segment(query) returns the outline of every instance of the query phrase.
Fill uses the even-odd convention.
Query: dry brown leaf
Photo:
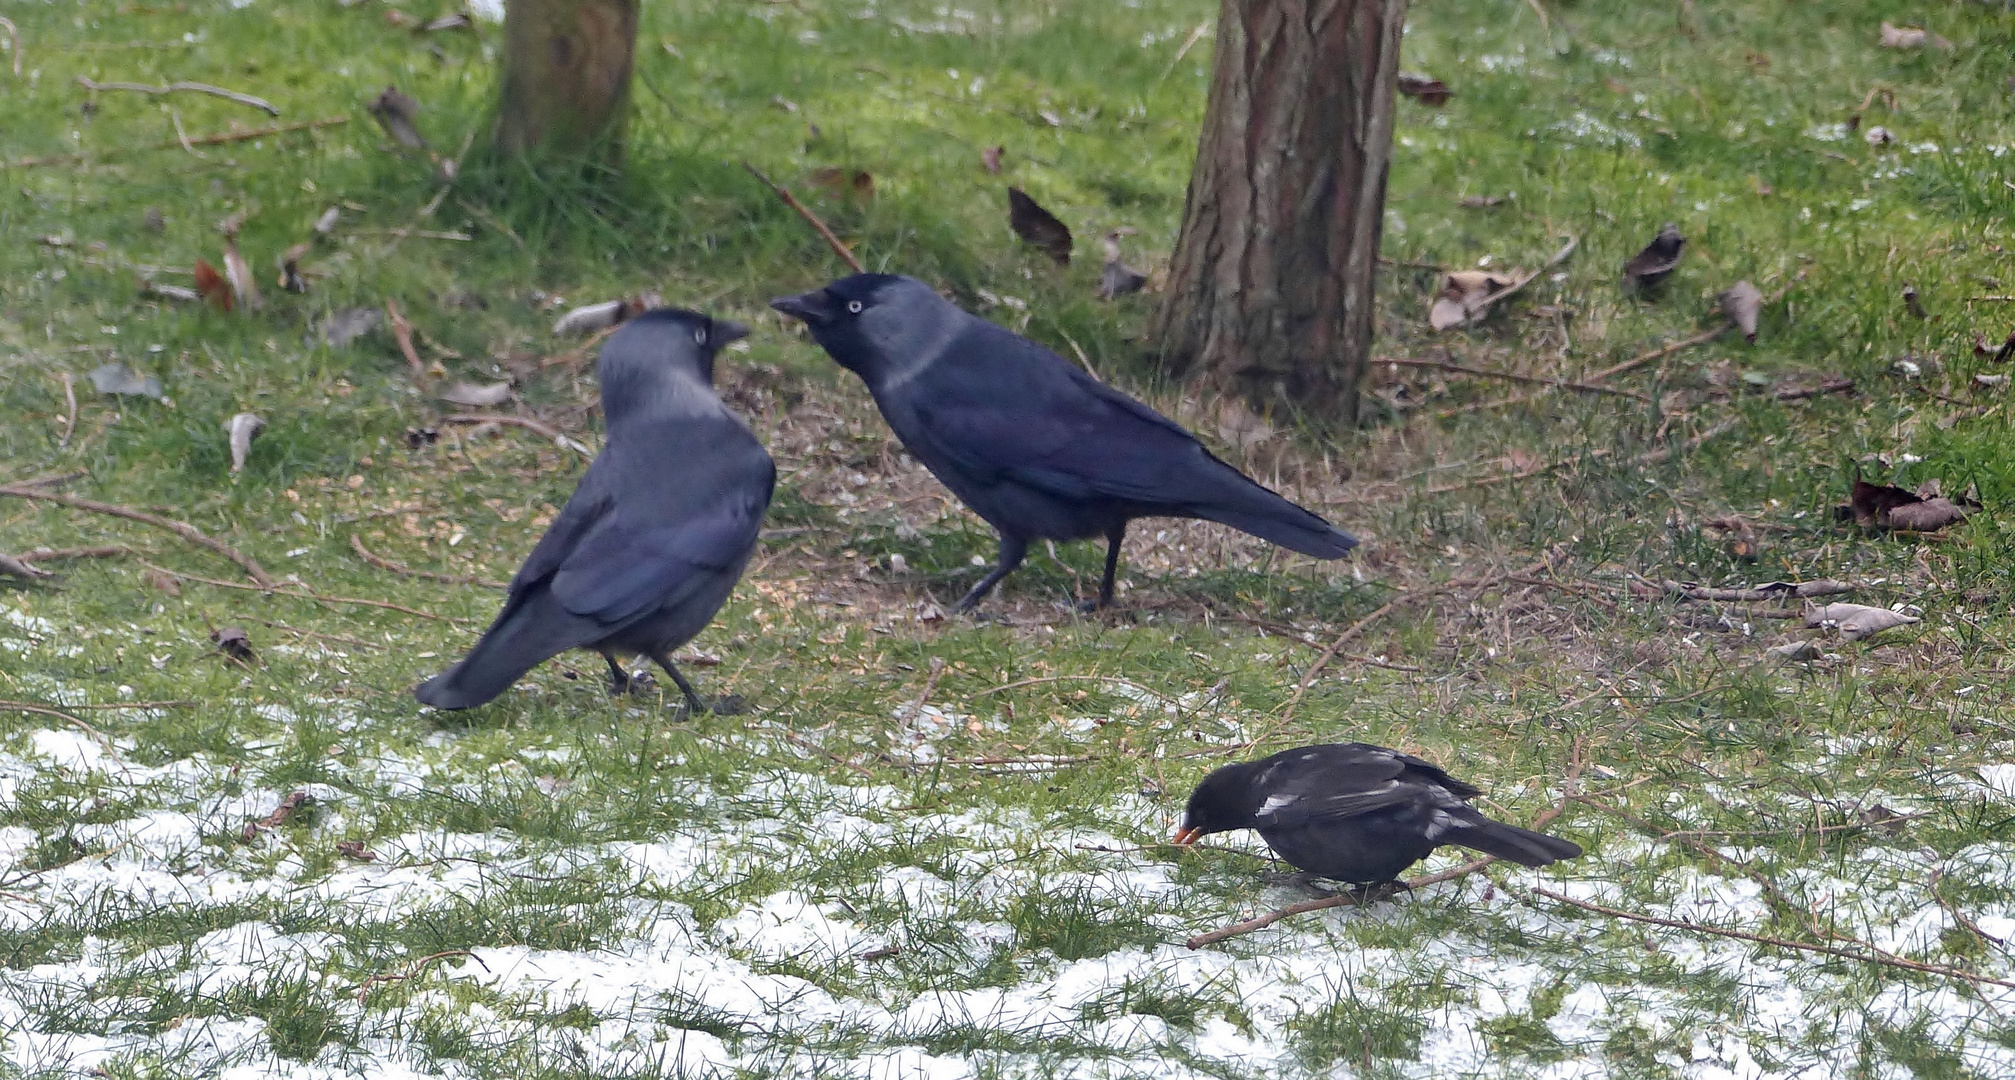
[[[1061,266],[1069,263],[1073,246],[1073,237],[1068,227],[1019,188],[1011,186],[1007,188],[1010,214],[1010,224],[1014,232],[1025,241],[1041,249]]]
[[[1762,295],[1752,283],[1742,279],[1719,296],[1721,310],[1742,332],[1746,341],[1755,342]]]
[[[369,848],[365,841],[339,841],[333,846],[337,853],[347,858],[357,861],[366,862],[375,861],[379,856]]]
[[[1452,93],[1442,80],[1421,74],[1402,72],[1398,75],[1397,88],[1400,93],[1416,100],[1429,107],[1441,107],[1452,97]]]
[[[142,579],[149,587],[170,597],[179,597],[182,591],[178,579],[171,574],[149,568],[143,571]]]
[[[1892,485],[1876,485],[1856,478],[1851,490],[1849,501],[1836,507],[1836,517],[1842,520],[1852,520],[1863,527],[1922,532],[1941,529],[1964,521],[1969,513],[1980,508],[1977,502],[1961,497],[1969,506],[1942,495],[1935,479],[1915,493]]]
[[[232,289],[223,274],[205,260],[199,258],[195,264],[193,274],[196,291],[222,311],[231,311],[234,305]]]
[[[1495,293],[1512,285],[1516,278],[1481,270],[1451,271],[1444,276],[1441,290],[1430,308],[1429,319],[1431,330],[1438,332],[1478,321],[1487,313],[1490,297]]]

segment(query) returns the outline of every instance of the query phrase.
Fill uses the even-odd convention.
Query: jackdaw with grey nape
[[[601,349],[597,369],[607,430],[605,445],[513,580],[502,612],[466,658],[414,690],[419,701],[445,710],[488,703],[536,664],[573,647],[595,649],[608,661],[612,694],[631,690],[632,678],[617,661],[618,654],[642,654],[666,670],[695,714],[708,708],[671,660],[671,653],[703,630],[730,594],[752,554],[774,485],[773,461],[744,422],[725,406],[712,386],[714,356],[721,347],[748,335],[745,325],[672,308],[642,314],[619,328]]]
[[[968,611],[1020,563],[1033,539],[1071,540],[1104,536],[1108,547],[1097,607],[1112,603],[1118,556],[1128,521],[1148,516],[1213,520],[1315,558],[1338,559],[1354,547],[1356,539],[1257,483],[1208,452],[1190,433],[1152,409],[1102,384],[1047,348],[964,311],[913,277],[861,273],[801,295],[774,299],[770,306],[803,321],[832,359],[861,376],[891,427],[911,453],[1000,535],[998,563],[957,605]]]

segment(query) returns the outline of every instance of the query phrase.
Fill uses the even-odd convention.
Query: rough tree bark
[[[615,145],[626,112],[638,20],[639,0],[509,0],[505,21],[505,48],[501,103],[495,135],[496,148],[511,154],[578,155]]]
[[[1380,239],[1405,0],[1223,0],[1206,114],[1167,290],[1149,328],[1151,340],[1172,374],[1209,381],[1266,412],[1283,409],[1355,422],[1358,391],[1372,342],[1374,274]]]

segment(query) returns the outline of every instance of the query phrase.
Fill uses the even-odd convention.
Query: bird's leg
[[[603,651],[602,655],[608,665],[610,674],[609,693],[611,697],[617,697],[634,692],[639,688],[639,680],[633,676],[622,666],[613,652]]]
[[[669,675],[683,695],[692,715],[696,716],[710,711],[688,680],[680,673],[673,663],[668,652],[661,652],[652,655],[652,659]]]
[[[1410,894],[1412,889],[1406,882],[1397,879],[1381,882],[1365,883],[1352,890],[1357,896],[1359,905],[1367,905],[1389,900],[1403,893]]]
[[[971,589],[958,603],[955,610],[961,613],[969,612],[1003,579],[1021,564],[1026,554],[1026,541],[1002,533],[996,567]]]
[[[1119,555],[1128,523],[1122,519],[1107,530],[1107,549],[1103,576],[1097,601],[1087,609],[1096,610],[1111,607],[1113,603]]]

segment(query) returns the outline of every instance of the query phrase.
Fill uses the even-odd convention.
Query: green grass
[[[1443,110],[1400,102],[1377,352],[1575,380],[1711,325],[1714,294],[1743,277],[1773,296],[1754,346],[1726,335],[1611,380],[1656,404],[1378,366],[1379,421],[1229,445],[1216,404],[1159,377],[1137,339],[1154,295],[1097,302],[1096,235],[1125,224],[1135,265],[1164,266],[1177,229],[1208,77],[1210,36],[1176,58],[1213,3],[647,5],[624,170],[593,183],[482,154],[500,28],[418,37],[369,5],[20,7],[23,77],[0,56],[0,480],[82,472],[66,490],[187,520],[325,596],[381,600],[441,617],[157,579],[143,566],[238,582],[237,567],[162,532],[57,507],[0,500],[0,551],[123,543],[134,555],[63,563],[54,582],[0,584],[0,699],[75,713],[0,712],[0,1077],[413,1069],[531,1077],[716,1075],[1997,1076],[2011,1068],[2013,998],[1992,986],[1606,918],[1528,893],[1533,884],[1610,906],[1818,945],[1850,940],[1990,978],[2015,979],[2015,780],[2008,652],[2014,470],[2004,390],[1974,384],[2009,329],[2010,253],[2013,17],[1997,6],[1695,4],[1679,10],[1509,2],[1420,5],[1404,60],[1456,90]],[[702,690],[749,697],[751,715],[675,721],[665,700],[610,702],[593,658],[564,656],[482,711],[422,712],[407,691],[469,646],[500,594],[395,576],[360,561],[350,538],[415,569],[507,578],[585,463],[525,431],[443,427],[431,446],[406,439],[453,409],[414,392],[388,331],[333,349],[317,333],[330,313],[396,299],[449,379],[516,378],[521,407],[595,444],[592,370],[549,334],[560,307],[650,291],[759,328],[720,380],[778,458],[781,479],[762,555],[698,649]],[[858,386],[763,304],[843,272],[816,236],[739,165],[745,159],[797,190],[872,266],[917,274],[1185,419],[1221,452],[1368,539],[1353,563],[1320,566],[1202,526],[1137,529],[1118,615],[1075,616],[1100,567],[1094,545],[1036,551],[983,621],[938,617],[991,556],[992,537],[900,452]],[[1256,849],[1158,850],[1192,783],[1216,764],[1314,740],[1353,738],[1421,752],[1485,788],[1490,812],[1521,822],[1556,802],[1578,745],[1588,792],[1554,827],[1590,854],[1550,872],[1493,871],[1367,910],[1316,914],[1192,954],[1188,936],[1298,897],[1262,883]],[[1628,575],[1728,584],[1835,576],[1864,604],[1914,604],[1924,622],[1787,667],[1763,659],[1799,622],[1639,594]],[[1832,517],[1853,478],[1978,490],[1987,510],[1939,539],[1867,534]],[[1474,330],[1427,335],[1435,266],[1536,266],[1573,235],[1575,254]],[[268,308],[228,314],[140,295],[223,255],[214,223],[237,212]],[[394,152],[362,107],[390,82],[422,102],[421,129],[465,168],[444,194],[423,159]],[[1080,258],[1060,272],[1007,230],[1005,184],[1024,186],[1078,233]],[[1691,243],[1660,298],[1624,294],[1618,267],[1668,219]],[[272,100],[280,119],[202,95],[85,94],[74,78],[220,84]],[[309,293],[277,292],[273,260],[333,204],[343,223],[311,250]],[[83,375],[113,359],[164,381],[164,401],[102,399]],[[185,151],[174,138],[329,116],[346,124]],[[1877,24],[1922,16],[1953,50],[1882,50]],[[870,171],[872,200],[824,195],[809,178],[822,165]],[[247,409],[269,424],[234,477],[222,422]],[[1395,599],[1298,700],[1316,649]],[[1760,525],[1754,562],[1706,523],[1735,512]],[[208,638],[230,624],[249,631],[257,661],[233,663]],[[1856,392],[1782,402],[1769,390],[1851,377]],[[268,833],[244,834],[293,789],[314,802]],[[1435,493],[1551,461],[1544,475]]]

